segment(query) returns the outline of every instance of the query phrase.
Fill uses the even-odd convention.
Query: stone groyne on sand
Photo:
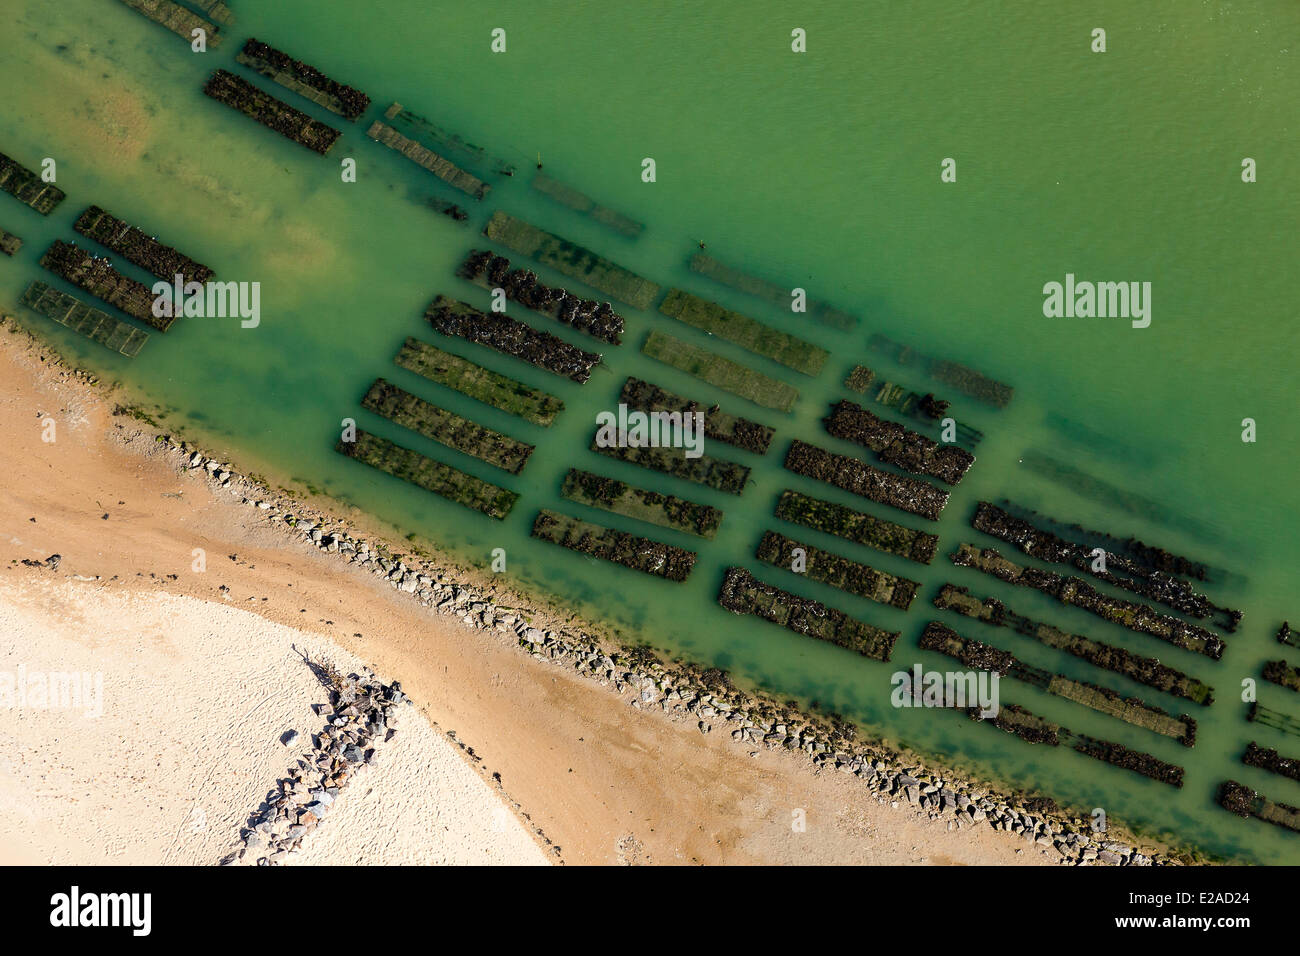
[[[380,748],[397,734],[390,726],[400,705],[409,703],[396,681],[386,686],[371,675],[343,675],[327,663],[311,662],[320,680],[328,688],[329,704],[316,705],[317,714],[325,719],[325,726],[313,738],[313,747],[307,757],[300,758],[269,796],[264,807],[252,815],[240,838],[245,846],[221,861],[225,864],[279,865],[293,852],[300,850],[304,841],[323,822],[341,792],[374,765]]]

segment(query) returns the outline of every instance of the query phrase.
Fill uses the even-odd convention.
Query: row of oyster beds
[[[279,495],[195,450],[187,443],[160,434],[157,438],[187,469],[205,471],[210,480],[321,551],[334,553],[384,579],[428,607],[457,616],[470,627],[514,634],[520,646],[536,659],[567,667],[622,694],[631,694],[630,706],[645,710],[658,709],[675,718],[693,720],[701,733],[729,728],[732,739],[743,745],[803,752],[816,770],[834,770],[857,777],[878,801],[947,821],[948,830],[981,825],[1017,834],[1064,864],[1150,865],[1181,862],[1162,853],[1152,857],[1092,829],[1087,821],[1065,814],[1049,799],[999,794],[970,782],[937,773],[900,754],[855,742],[854,727],[831,718],[812,717],[773,700],[737,691],[722,672],[663,663],[644,650],[625,648],[609,653],[595,637],[563,627],[538,627],[520,610],[498,604],[492,592],[452,580],[445,570],[415,558],[410,563],[391,556],[386,547],[351,536],[342,530],[326,530],[328,517],[286,495]]]

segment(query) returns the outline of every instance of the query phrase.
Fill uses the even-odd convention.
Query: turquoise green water
[[[262,282],[262,326],[246,331],[234,320],[183,320],[130,363],[22,311],[31,327],[170,410],[167,423],[196,429],[255,466],[310,483],[478,563],[503,546],[511,575],[669,651],[728,668],[742,681],[845,713],[885,738],[1225,856],[1300,863],[1300,837],[1219,810],[1212,794],[1230,776],[1284,802],[1300,803],[1299,784],[1239,764],[1246,740],[1300,754],[1300,740],[1246,722],[1236,688],[1279,651],[1271,632],[1297,608],[1292,586],[1297,505],[1292,264],[1300,192],[1290,160],[1300,149],[1292,112],[1300,87],[1287,46],[1300,20],[1292,4],[1075,3],[1063,14],[1032,4],[925,3],[872,7],[829,3],[796,15],[767,0],[719,8],[555,2],[533,10],[392,0],[380,6],[301,0],[231,2],[238,19],[221,50],[197,57],[184,42],[111,0],[9,0],[0,59],[0,149],[32,166],[53,155],[68,200],[48,221],[0,196],[0,225],[29,242],[15,260],[0,259],[0,303],[13,307],[42,250],[91,202],[147,227],[229,279]],[[1005,496],[1070,521],[1147,539],[1238,573],[1211,595],[1248,613],[1222,662],[1214,663],[938,560],[928,569],[787,527],[779,529],[926,584],[908,615],[757,564],[750,555],[784,486],[919,524],[779,468],[792,436],[851,454],[818,425],[849,366],[861,361],[910,386],[926,382],[874,359],[864,345],[873,330],[975,366],[1018,388],[1012,407],[997,413],[951,394],[957,416],[986,432],[977,463],[937,526],[943,555],[977,535],[966,526],[975,499]],[[406,335],[436,339],[419,316],[438,291],[484,306],[486,294],[452,276],[492,208],[530,219],[666,285],[677,284],[816,341],[834,353],[820,379],[808,379],[714,341],[719,352],[791,381],[803,394],[791,416],[762,411],[648,360],[636,351],[649,328],[704,340],[665,317],[623,308],[629,335],[584,388],[465,343],[436,343],[564,398],[568,408],[548,431],[473,403],[390,364]],[[1065,725],[1187,766],[1186,786],[1179,792],[1070,752],[1039,749],[950,714],[889,708],[888,675],[916,663],[947,670],[946,659],[916,650],[930,595],[947,579],[1071,630],[1160,657],[1216,686],[1194,750],[1007,681],[1002,696]],[[713,453],[754,466],[754,482],[739,500],[587,452],[596,411],[611,407],[628,373],[778,427],[774,449],[764,460],[716,445]],[[699,550],[696,573],[679,586],[598,563],[527,538],[538,506],[580,512],[557,495],[563,470],[575,465],[716,505],[727,512],[720,535],[708,543],[593,511],[583,516]],[[370,93],[377,107],[322,159],[200,95],[201,83],[253,34]],[[464,198],[362,133],[394,99],[520,165],[462,227],[419,207],[423,197]],[[722,568],[738,562],[778,585],[902,633],[892,665],[877,664],[716,607]],[[525,496],[500,524],[337,457],[331,445],[346,418]],[[511,477],[361,412],[359,398],[377,375],[539,447],[523,476]],[[712,285],[683,266],[699,238],[719,257],[863,315],[861,330],[838,334]],[[1043,318],[1041,286],[1069,272],[1087,279],[1152,281],[1153,324]],[[1028,448],[1049,451],[1186,517],[1171,528],[1032,476],[1017,461]],[[631,242],[529,191],[526,180],[539,151],[547,170],[648,226]],[[1178,703],[1013,635],[954,618],[947,623],[1040,665],[1179,709]],[[1073,444],[1044,423],[1055,412],[1111,437],[1098,445]],[[1300,714],[1300,699],[1264,684],[1261,703]],[[360,182],[341,183],[339,158],[357,158]],[[808,53],[789,52],[791,28],[808,30]],[[507,29],[508,53],[489,52],[490,29]],[[1089,53],[1089,32],[1106,28],[1109,52]],[[266,83],[262,85],[330,123],[332,116]],[[1259,183],[1240,182],[1244,156],[1258,161]],[[958,182],[940,183],[942,158],[957,159]],[[1240,441],[1242,418],[1257,420],[1258,443]],[[641,159],[656,159],[658,182],[640,182]],[[581,346],[592,342],[553,324],[544,327]]]

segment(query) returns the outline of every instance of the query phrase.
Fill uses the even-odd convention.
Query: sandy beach
[[[256,513],[162,454],[153,427],[113,411],[113,400],[11,326],[0,338],[0,423],[8,434],[0,459],[0,670],[97,672],[103,675],[102,716],[89,718],[76,709],[24,708],[5,721],[0,772],[0,857],[8,861],[216,863],[238,843],[239,830],[292,760],[280,737],[292,728],[309,737],[322,691],[301,654],[328,656],[342,669],[370,668],[386,680],[398,679],[414,703],[373,774],[352,788],[294,861],[306,864],[444,862],[610,864],[1014,864],[1058,862],[1058,855],[1013,833],[951,823],[874,797],[850,775],[814,771],[801,754],[752,748],[667,715],[636,709],[597,682],[524,654],[512,636],[471,628],[257,520]]]
[[[0,583],[0,628],[5,635],[0,671],[22,669],[28,684],[54,672],[92,676],[77,706],[23,706],[0,733],[7,764],[0,776],[0,842],[6,862],[81,864],[209,864],[235,851],[240,830],[293,759],[306,755],[310,735],[324,723],[310,708],[326,698],[305,659],[330,659],[342,671],[359,671],[365,664],[323,636],[270,622],[245,610],[163,592],[130,592],[72,579]],[[337,809],[293,862],[321,864],[547,864],[548,857],[490,788],[418,711],[409,711],[369,777],[347,790]],[[297,729],[297,743],[286,747],[279,738]]]

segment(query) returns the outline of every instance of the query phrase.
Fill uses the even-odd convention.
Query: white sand
[[[167,593],[129,593],[51,576],[47,581],[0,582],[0,681],[24,668],[29,684],[57,671],[102,675],[102,716],[88,715],[96,709],[94,693],[78,707],[18,706],[7,709],[0,682],[0,863],[214,864],[237,846],[240,829],[324,723],[309,707],[328,698],[300,654],[328,658],[343,672],[361,672],[362,662],[326,639],[277,624],[240,609]],[[380,750],[378,765],[344,790],[332,813],[292,861],[319,864],[405,864],[456,863],[547,864],[548,858],[495,792],[413,706],[403,709],[395,738]],[[279,740],[290,728],[299,731],[300,743],[290,751]]]

